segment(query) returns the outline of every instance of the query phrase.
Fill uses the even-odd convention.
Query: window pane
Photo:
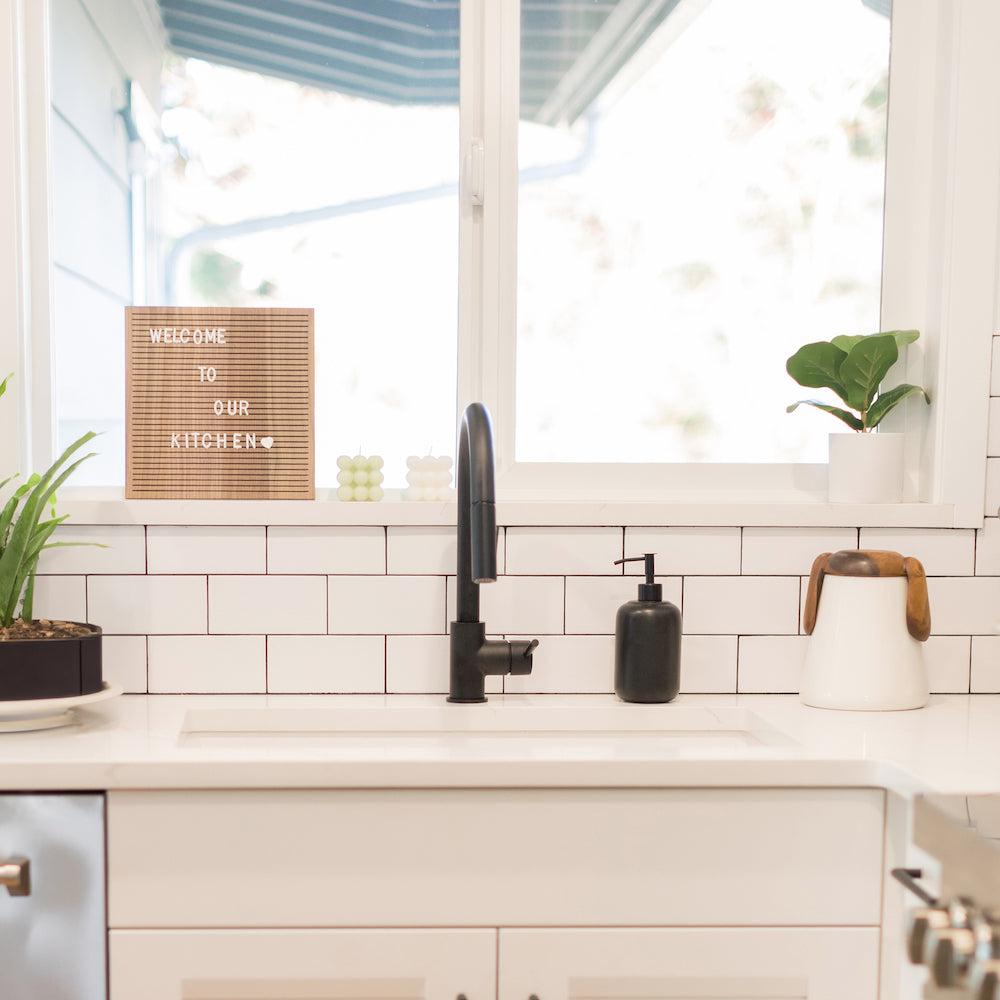
[[[457,333],[458,0],[422,5],[387,2],[376,12],[363,0],[323,5],[244,3],[237,12],[205,0],[160,0],[165,47],[135,31],[128,52],[135,59],[135,40],[144,37],[149,119],[133,144],[118,112],[131,74],[119,54],[121,27],[89,18],[79,0],[54,0],[53,31],[54,62],[72,58],[75,71],[53,84],[56,222],[57,418],[62,442],[91,427],[108,430],[101,462],[89,467],[90,482],[123,482],[123,351],[121,307],[129,302],[316,308],[316,478],[318,486],[336,486],[337,454],[380,453],[386,458],[386,486],[404,485],[406,454],[453,450]],[[82,315],[92,329],[87,349],[82,351],[74,328]],[[90,118],[106,120],[105,132],[86,135]]]
[[[522,0],[516,459],[521,461],[666,462],[824,461],[829,416],[784,410],[802,392],[784,372],[784,361],[800,344],[842,333],[873,332],[879,325],[889,27],[887,0],[648,0],[635,6],[609,1]]]

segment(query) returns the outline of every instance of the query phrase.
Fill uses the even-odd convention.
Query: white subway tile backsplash
[[[971,681],[970,688],[972,693],[982,693],[995,694],[1000,693],[1000,636],[991,635],[987,636],[971,636]]]
[[[60,547],[44,550],[39,560],[38,574],[144,574],[146,570],[146,553],[145,528],[140,525],[79,525],[67,523],[56,529],[51,541],[62,543],[72,543],[71,547]]]
[[[507,527],[506,532],[506,572],[511,575],[590,574],[621,575],[621,567],[615,566],[614,561],[622,558],[623,529],[619,527]]]
[[[88,617],[86,586],[86,578],[81,576],[38,576],[35,581],[33,601],[33,617],[84,622],[91,620],[95,624],[103,624]]]
[[[265,636],[221,635],[150,635],[148,653],[149,692],[154,693],[256,693],[265,691]]]
[[[975,567],[975,532],[971,529],[918,529],[896,528],[863,528],[861,532],[861,548],[896,551],[905,556],[913,556],[920,560],[928,576],[951,576],[972,575]]]
[[[148,573],[153,574],[253,574],[265,572],[265,528],[258,526],[150,526],[147,530]]]
[[[387,530],[387,557],[389,574],[415,575],[419,574],[446,575],[455,573],[457,561],[456,542],[456,529],[451,527],[411,526],[389,526]],[[503,533],[501,528],[498,558],[503,551]]]
[[[798,626],[799,579],[795,577],[687,577],[684,581],[684,630],[693,634],[733,634],[768,635],[795,634]]]
[[[267,571],[274,574],[384,574],[386,569],[386,540],[384,527],[328,526],[272,526],[267,529]]]
[[[147,689],[147,637],[143,635],[121,636],[104,635],[102,642],[102,666],[104,679],[111,684],[121,684],[126,693],[145,693]]]
[[[380,635],[327,635],[313,636],[293,635],[273,636],[267,638],[267,690],[272,693],[382,693],[385,687],[385,638]]]
[[[733,635],[684,635],[682,639],[681,658],[681,693],[727,693],[736,691],[737,665],[737,637]]]
[[[937,635],[929,638],[923,645],[924,662],[927,671],[929,688],[932,693],[968,693],[970,689],[970,646],[971,640],[969,636],[955,636]]]
[[[741,528],[737,527],[627,527],[625,531],[625,554],[630,557],[648,552],[656,553],[656,572],[670,576],[693,575],[735,575],[740,573]],[[626,574],[636,575],[641,572],[641,564],[628,564]]]
[[[809,637],[783,635],[755,636],[743,635],[739,640],[738,691],[742,693],[794,693],[800,691],[800,678]]]
[[[745,527],[743,531],[742,554],[742,574],[747,575],[800,575],[809,573],[813,562],[820,553],[858,548],[858,533],[856,528],[770,527]]]
[[[564,577],[530,577],[502,576],[495,583],[480,586],[481,615],[491,632],[499,634],[529,634],[533,636],[564,633]],[[448,622],[455,620],[455,578],[448,577]]]
[[[405,576],[338,577],[329,577],[329,632],[339,634],[437,634],[446,631],[445,612],[445,581],[443,577]]]
[[[65,540],[106,540],[111,548],[68,548],[45,553],[36,585],[35,615],[93,621],[105,630],[105,666],[107,679],[135,692],[445,693],[448,683],[448,622],[455,617],[455,531],[448,526],[202,527],[74,525],[62,529]],[[681,691],[711,693],[797,691],[807,637],[800,635],[799,617],[812,558],[819,552],[855,546],[892,549],[920,558],[929,574],[933,635],[924,648],[931,690],[936,693],[1000,691],[1000,523],[989,516],[982,529],[724,528],[499,528],[498,571],[511,571],[480,590],[482,617],[493,636],[541,638],[533,676],[487,680],[487,691],[593,693],[613,690],[613,635],[617,608],[635,597],[642,566],[630,564],[624,576],[611,566],[613,558],[656,551],[658,568],[677,569],[677,575],[658,576],[664,598],[682,607],[685,634],[682,641]],[[1000,457],[990,458],[992,473],[1000,483]]]
[[[327,632],[327,580],[321,576],[210,576],[208,584],[208,631],[219,634],[313,634]]]
[[[1000,576],[1000,519],[993,517],[986,517],[983,528],[976,531],[975,556],[975,574],[982,576]]]
[[[600,635],[552,635],[542,638],[533,658],[533,669],[530,675],[507,676],[504,680],[504,691],[511,693],[611,693],[614,689],[614,637]],[[535,636],[508,636],[507,638],[529,639]]]
[[[386,639],[386,690],[390,693],[426,693],[447,694],[449,686],[449,661],[450,639],[445,635],[388,635]],[[501,693],[503,678],[489,675],[486,679],[486,693]]]
[[[565,600],[565,631],[569,634],[613,634],[615,630],[616,614],[619,607],[625,602],[636,599],[639,580],[633,577],[620,578],[582,577],[567,577]],[[663,599],[681,607],[682,584],[680,578],[656,578],[663,588]]]
[[[953,578],[929,578],[928,583],[932,628],[932,635],[991,635],[1000,623],[1000,578],[985,577]]]
[[[89,620],[111,634],[168,634],[205,633],[207,626],[206,578],[202,576],[93,576],[87,578]]]

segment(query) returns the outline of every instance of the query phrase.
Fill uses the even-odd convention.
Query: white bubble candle
[[[381,485],[384,477],[381,471],[384,464],[382,456],[364,456],[360,454],[352,457],[344,455],[337,457],[339,487],[337,493],[338,499],[342,501],[365,502],[373,502],[382,500],[384,493]]]
[[[408,485],[403,492],[403,499],[411,501],[439,501],[452,499],[455,491],[451,486],[453,461],[450,456],[410,456],[406,459],[408,471],[406,477]]]

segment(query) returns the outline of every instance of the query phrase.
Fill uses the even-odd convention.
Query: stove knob
[[[929,932],[926,939],[925,952],[925,961],[930,968],[933,981],[938,987],[949,987],[961,985],[976,948],[976,936],[969,927],[951,927]]]
[[[929,932],[943,929],[950,926],[950,918],[947,909],[942,907],[923,907],[912,910],[909,915],[907,938],[907,953],[911,963],[918,965],[923,964],[926,939]]]
[[[1000,1000],[1000,959],[990,959],[974,962],[970,969],[967,986],[968,996],[973,1000]]]

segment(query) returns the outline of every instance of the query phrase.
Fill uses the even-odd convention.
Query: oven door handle
[[[30,863],[28,859],[21,857],[12,857],[5,860],[0,860],[0,886],[5,887],[11,896],[29,896],[31,891],[30,870]]]

